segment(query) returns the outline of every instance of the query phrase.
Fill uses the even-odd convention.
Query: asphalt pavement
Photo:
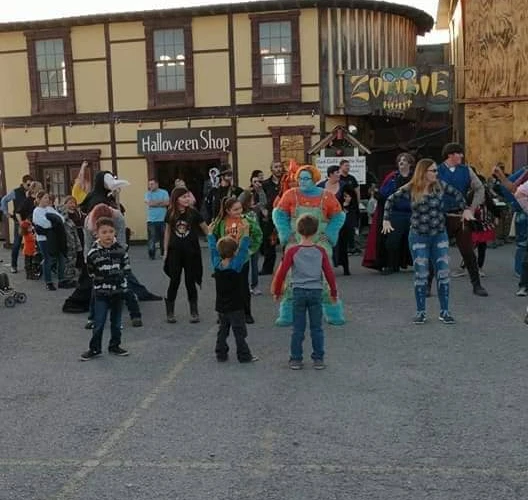
[[[141,303],[145,326],[133,329],[124,315],[123,345],[131,352],[127,359],[105,355],[89,362],[79,362],[79,355],[87,349],[90,332],[84,329],[85,315],[62,314],[61,307],[70,290],[45,291],[43,283],[26,281],[23,274],[9,275],[14,288],[28,294],[27,303],[8,310],[0,299],[0,500],[214,500],[218,499],[353,500],[525,500],[528,496],[528,355],[528,328],[523,321],[528,298],[515,297],[516,281],[512,271],[513,244],[489,251],[483,282],[491,296],[484,298],[473,296],[468,278],[452,279],[451,309],[456,325],[439,324],[437,297],[428,300],[429,322],[418,327],[410,323],[415,312],[411,272],[385,276],[360,267],[360,257],[350,257],[352,276],[346,277],[337,269],[338,287],[346,305],[348,323],[343,327],[326,327],[327,370],[314,371],[308,362],[302,371],[288,370],[289,329],[274,327],[276,308],[269,294],[269,276],[260,280],[264,295],[252,299],[256,325],[249,325],[249,345],[260,360],[254,364],[217,363],[214,354],[216,323],[213,282],[207,271],[199,299],[202,323],[190,324],[183,283],[177,301],[177,324],[166,324],[162,302]],[[168,282],[161,272],[161,260],[149,261],[145,247],[131,248],[132,265],[139,279],[162,296]],[[1,249],[0,258],[9,262],[8,251]],[[304,344],[309,357],[309,337]],[[453,251],[454,265],[460,257]]]

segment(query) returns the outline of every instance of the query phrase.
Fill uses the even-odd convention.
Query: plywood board
[[[465,149],[467,162],[476,167],[484,176],[490,176],[492,167],[500,160],[506,165],[507,171],[511,169],[512,133],[514,116],[512,103],[504,104],[486,104],[466,105],[465,112]]]
[[[528,142],[528,100],[523,102],[517,102],[513,103],[513,118],[514,116],[513,125],[513,142]]]
[[[528,12],[526,0],[466,0],[464,4],[465,35],[466,98],[509,96],[528,96]]]

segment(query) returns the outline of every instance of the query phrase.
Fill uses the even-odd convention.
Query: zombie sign
[[[423,108],[433,112],[447,112],[450,108],[452,96],[452,80],[450,66],[429,66],[425,67],[386,68],[378,70],[351,70],[345,72],[345,113],[352,115],[364,115],[379,111],[389,114],[403,114],[410,108]]]

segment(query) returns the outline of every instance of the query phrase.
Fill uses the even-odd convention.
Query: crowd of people
[[[257,361],[247,343],[247,324],[253,324],[252,298],[262,294],[258,276],[274,274],[271,294],[280,302],[276,325],[291,325],[290,369],[303,368],[302,342],[309,314],[313,365],[317,369],[325,368],[322,319],[337,326],[345,322],[342,304],[335,285],[334,268],[343,267],[343,275],[350,275],[349,254],[356,252],[355,240],[360,219],[360,187],[345,158],[339,164],[328,167],[324,181],[315,166],[292,163],[286,171],[280,162],[272,162],[268,179],[260,169],[252,172],[245,189],[235,186],[231,168],[216,171],[201,194],[202,206],[179,178],[170,193],[160,187],[156,179],[150,179],[144,201],[147,213],[148,257],[155,261],[158,251],[169,282],[164,301],[167,322],[176,323],[175,302],[183,276],[192,324],[200,322],[198,288],[202,283],[204,270],[200,240],[207,239],[217,295],[216,304],[219,327],[215,352],[219,363],[228,360],[227,336],[232,328],[239,362]],[[418,161],[409,153],[401,153],[396,159],[397,168],[386,176],[380,184],[369,186],[367,208],[370,227],[362,265],[387,275],[414,266],[415,325],[427,322],[426,305],[434,279],[440,307],[439,320],[447,325],[456,322],[449,308],[450,277],[468,274],[475,296],[489,295],[481,283],[487,246],[502,244],[510,239],[510,223],[515,227],[516,248],[513,266],[519,278],[518,296],[528,296],[528,169],[522,169],[508,177],[498,164],[489,182],[463,162],[463,146],[451,142],[444,147],[442,164],[426,158]],[[129,184],[108,172],[97,172],[92,185],[87,176],[88,162],[83,163],[70,195],[59,202],[28,174],[23,177],[21,185],[1,199],[1,212],[13,218],[14,238],[11,256],[11,272],[18,272],[18,256],[22,249],[26,279],[43,280],[47,289],[75,288],[62,307],[64,312],[88,312],[86,328],[93,329],[88,351],[80,356],[85,362],[102,354],[102,333],[109,312],[111,337],[108,352],[123,357],[129,353],[121,346],[122,306],[126,304],[133,326],[143,326],[139,300],[164,300],[149,292],[134,274],[127,250],[131,234],[126,225],[125,208],[119,202],[119,191]],[[450,271],[448,254],[450,243],[457,246],[462,259],[458,270]],[[276,267],[279,248],[284,256]]]

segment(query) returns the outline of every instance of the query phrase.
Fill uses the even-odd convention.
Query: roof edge
[[[418,34],[423,35],[434,27],[434,19],[424,11],[413,7],[383,1],[367,0],[258,0],[247,2],[199,5],[181,8],[98,14],[40,20],[0,23],[0,33],[19,31],[79,26],[117,22],[131,22],[149,19],[184,16],[191,16],[195,17],[227,14],[232,13],[253,13],[283,10],[314,8],[341,8],[362,9],[385,12],[405,17],[414,21],[417,27]]]

